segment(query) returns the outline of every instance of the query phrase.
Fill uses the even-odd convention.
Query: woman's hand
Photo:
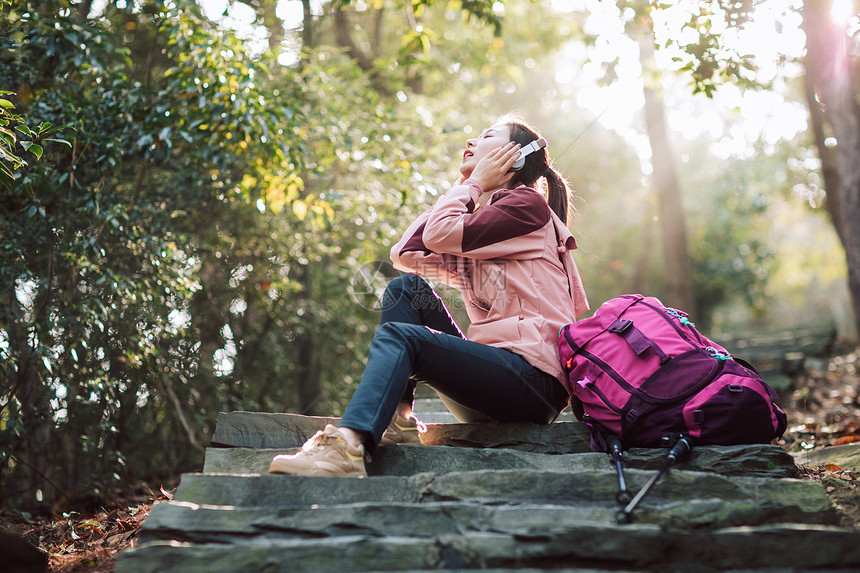
[[[486,193],[506,186],[515,174],[510,170],[518,156],[520,146],[514,142],[509,143],[492,151],[479,160],[471,174],[470,178],[476,181]]]

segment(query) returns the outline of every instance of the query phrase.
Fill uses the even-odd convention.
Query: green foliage
[[[3,501],[43,507],[65,496],[98,493],[118,479],[162,479],[196,466],[218,410],[257,409],[330,412],[343,406],[350,382],[360,374],[376,312],[356,304],[345,287],[364,263],[383,258],[404,199],[425,184],[412,175],[434,148],[410,105],[400,105],[407,119],[375,92],[366,76],[337,52],[322,50],[300,69],[282,68],[269,55],[253,55],[243,43],[201,18],[193,1],[169,7],[154,1],[137,11],[109,4],[98,19],[82,23],[62,2],[38,4],[14,1],[6,23],[17,22],[15,32],[0,34],[6,59],[0,70],[0,85],[18,85],[23,117],[40,117],[44,125],[19,132],[25,142],[41,142],[53,125],[75,125],[70,152],[46,147],[41,162],[19,171],[2,197],[0,279],[14,288],[0,306],[0,392],[0,435]]]
[[[693,87],[693,93],[701,93],[711,98],[720,84],[727,83],[747,87],[756,87],[760,85],[756,79],[757,66],[752,54],[739,51],[734,43],[738,31],[751,19],[754,9],[754,3],[749,1],[723,0],[700,0],[683,6],[665,2],[657,2],[653,4],[652,10],[683,11],[688,15],[669,37],[661,39],[663,48],[673,47],[680,48],[679,54],[672,57],[682,71],[689,74]],[[678,39],[694,37],[694,41]],[[736,33],[724,33],[732,30]]]
[[[17,144],[17,136],[14,129],[23,123],[21,116],[13,113],[14,105],[6,98],[13,92],[0,91],[0,176],[4,185],[10,185],[14,177],[12,170],[27,165],[23,160],[12,151]]]
[[[107,485],[124,464],[122,445],[135,437],[135,428],[124,427],[145,389],[144,377],[154,368],[162,340],[176,335],[167,320],[166,301],[182,293],[181,270],[169,222],[168,193],[145,195],[141,187],[148,171],[157,182],[155,164],[164,162],[155,149],[143,144],[147,135],[163,131],[150,117],[151,86],[127,83],[127,50],[117,49],[106,26],[81,26],[68,15],[20,2],[12,5],[21,22],[27,22],[26,43],[16,44],[14,35],[7,36],[14,59],[3,67],[1,84],[18,81],[30,95],[23,103],[29,116],[51,119],[46,123],[76,124],[79,128],[70,152],[45,152],[44,161],[19,175],[5,193],[0,233],[4,238],[1,270],[3,283],[15,286],[0,310],[7,355],[3,363],[2,434],[5,489],[11,495],[26,493],[46,501],[76,490],[76,484]],[[81,56],[80,44],[91,47]]]
[[[138,45],[117,46],[111,28],[128,14],[109,11],[106,23],[82,26],[59,7],[56,12],[22,2],[12,5],[22,21],[28,21],[27,44],[9,44],[15,59],[3,67],[1,84],[20,80],[29,92],[26,115],[79,126],[71,154],[45,151],[44,161],[19,175],[5,193],[0,233],[3,237],[2,280],[15,288],[0,310],[4,342],[2,411],[4,463],[13,469],[4,476],[9,495],[27,491],[44,499],[63,494],[88,483],[101,488],[124,472],[126,454],[144,450],[154,434],[175,435],[184,420],[172,420],[171,388],[165,374],[178,368],[193,369],[188,356],[171,349],[185,334],[171,321],[171,315],[198,287],[193,275],[193,252],[183,246],[192,227],[189,217],[230,192],[247,169],[239,160],[245,150],[281,161],[288,155],[282,142],[261,144],[264,131],[282,129],[287,110],[265,107],[259,95],[248,90],[238,106],[228,92],[242,88],[191,74],[181,81],[172,72],[207,50],[224,46],[204,40],[188,18],[157,11],[138,15],[136,24],[165,39],[168,67],[155,83],[129,82]],[[250,65],[228,61],[215,76],[250,75]],[[135,411],[154,422],[147,433],[133,423]],[[196,51],[181,42],[195,34],[202,47]],[[179,447],[171,454],[187,463],[185,448]],[[139,54],[143,67],[154,63]],[[143,466],[140,458],[130,474]]]
[[[719,309],[728,303],[739,303],[745,306],[754,320],[764,319],[768,308],[768,281],[778,264],[776,257],[776,246],[769,238],[769,228],[772,223],[773,192],[768,177],[773,174],[763,167],[778,163],[779,159],[762,153],[755,162],[733,159],[722,161],[711,167],[703,169],[699,160],[686,178],[693,189],[708,190],[700,194],[695,204],[691,201],[688,209],[691,215],[691,253],[694,260],[694,285],[696,312],[701,326],[707,330],[727,324],[719,315]]]
[[[15,171],[28,165],[27,161],[17,154],[17,147],[21,148],[24,153],[32,154],[36,160],[41,159],[44,149],[43,142],[52,142],[61,143],[71,147],[67,140],[49,137],[68,128],[63,126],[55,127],[50,122],[43,122],[32,128],[25,124],[21,115],[13,113],[14,105],[10,100],[8,96],[15,96],[13,92],[0,90],[0,183],[10,189],[16,177]]]
[[[502,33],[502,19],[496,12],[497,2],[494,0],[460,0],[461,8],[470,16],[493,27],[494,37],[500,37]],[[428,0],[419,0],[418,5],[429,4]]]

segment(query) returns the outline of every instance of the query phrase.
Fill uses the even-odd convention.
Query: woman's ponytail
[[[568,221],[570,188],[565,178],[550,165],[547,149],[527,155],[524,167],[512,178],[511,184],[520,183],[527,186],[539,189],[545,193],[548,205],[566,225]],[[527,145],[540,137],[537,130],[533,128],[518,115],[507,114],[498,121],[509,126],[511,140],[522,146]],[[538,180],[545,177],[545,189],[541,189],[544,185],[537,186]]]
[[[544,175],[547,185],[547,202],[550,207],[562,221],[566,224],[568,223],[569,206],[569,194],[570,190],[566,180],[552,167],[548,165]]]

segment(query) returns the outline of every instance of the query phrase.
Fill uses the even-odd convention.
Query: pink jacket
[[[559,329],[589,309],[581,279],[571,254],[576,242],[567,227],[551,210],[539,192],[525,186],[494,191],[486,205],[477,208],[481,187],[470,179],[456,185],[437,200],[434,206],[415,220],[391,249],[391,258],[396,268],[455,286],[461,291],[471,323],[466,334],[470,340],[513,351],[541,370],[562,379],[563,372],[559,362],[557,340]]]

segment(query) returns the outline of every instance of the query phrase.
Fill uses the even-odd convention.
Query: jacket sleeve
[[[406,230],[398,242],[390,248],[390,257],[395,268],[402,271],[415,273],[459,289],[456,277],[456,260],[452,256],[433,252],[424,245],[422,235],[430,215],[429,211],[419,216]]]
[[[480,192],[480,186],[469,179],[453,187],[437,200],[430,212],[422,233],[423,245],[430,251],[475,259],[505,258],[510,259],[526,259],[540,256],[546,248],[546,233],[544,228],[550,219],[550,210],[542,196],[534,190],[524,187],[499,191],[490,203],[475,210]]]

